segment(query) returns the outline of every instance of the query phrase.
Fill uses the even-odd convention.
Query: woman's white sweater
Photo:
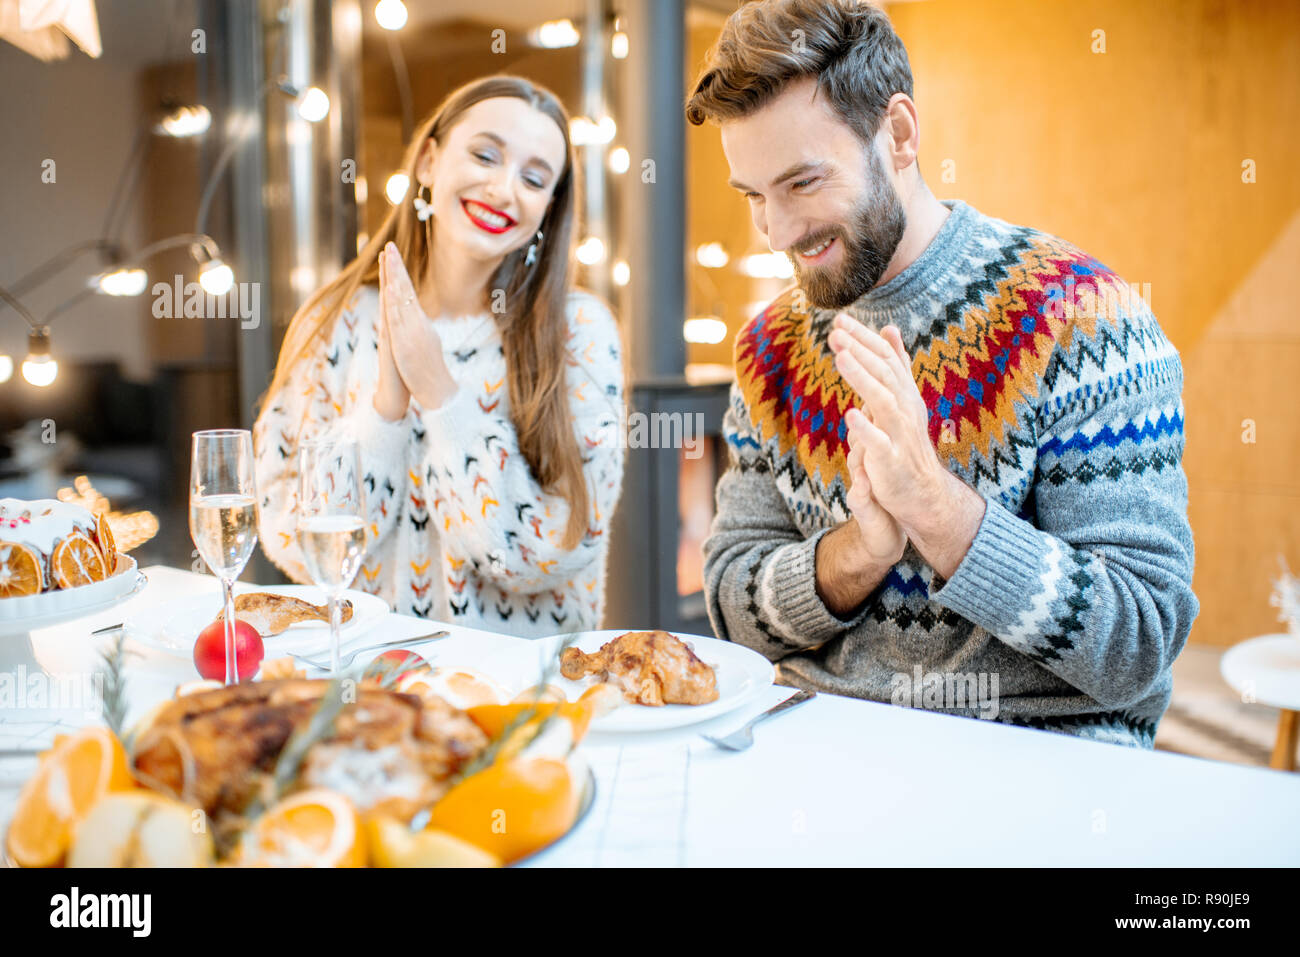
[[[314,438],[347,436],[357,439],[365,483],[368,529],[366,556],[353,586],[383,598],[397,612],[521,636],[540,636],[600,627],[608,538],[622,482],[624,377],[618,329],[611,311],[593,295],[575,290],[568,299],[569,341],[568,393],[591,500],[587,534],[573,551],[561,548],[570,509],[564,498],[543,492],[520,451],[510,415],[505,359],[498,325],[491,313],[435,320],[447,365],[458,382],[458,392],[439,409],[424,410],[413,399],[404,419],[391,423],[376,413],[378,289],[364,285],[341,313],[332,333],[298,362],[283,389],[268,396],[254,428],[261,542],[268,556],[295,582],[309,582],[295,535],[298,486],[298,443]]]

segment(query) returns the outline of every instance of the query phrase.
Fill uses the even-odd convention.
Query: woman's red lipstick
[[[490,233],[497,234],[503,233],[516,226],[516,221],[500,211],[478,201],[462,199],[461,204],[468,218],[478,227]],[[484,212],[500,218],[505,223],[491,222],[481,216]]]

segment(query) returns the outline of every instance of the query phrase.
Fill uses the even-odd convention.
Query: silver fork
[[[425,635],[392,640],[355,649],[340,657],[339,666],[340,670],[346,670],[361,653],[376,650],[420,643],[426,641],[444,638],[449,636],[450,632],[444,630]],[[300,663],[319,670],[330,670],[330,664],[328,660],[322,663],[305,656],[293,653],[289,653],[291,657]]]
[[[754,742],[752,728],[759,722],[814,698],[817,693],[800,690],[790,697],[752,719],[736,732],[720,738],[702,734],[701,736],[716,746],[725,750],[738,752],[748,749]]]

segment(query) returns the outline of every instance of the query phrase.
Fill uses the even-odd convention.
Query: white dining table
[[[793,688],[773,684],[733,712],[687,728],[637,733],[590,732],[580,746],[597,780],[594,803],[573,831],[556,845],[526,862],[528,866],[1300,866],[1300,775],[1087,741],[1056,733],[825,694],[757,726],[754,747],[742,753],[722,752],[699,735],[726,733],[793,693]],[[102,642],[89,633],[167,601],[220,590],[216,578],[155,565],[145,569],[149,585],[122,605],[89,617],[30,633],[33,665],[56,677],[92,674]],[[55,734],[96,721],[87,711],[59,713],[25,707],[0,709],[0,821],[7,824],[21,783],[36,765],[32,750],[49,745]],[[452,636],[424,647],[434,663],[470,664],[528,640],[390,613],[354,645],[376,638],[416,636],[444,626]],[[128,722],[196,676],[191,662],[127,641]],[[642,629],[651,623],[613,623]]]

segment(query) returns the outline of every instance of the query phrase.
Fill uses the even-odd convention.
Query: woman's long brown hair
[[[402,166],[413,188],[417,185],[416,166],[423,145],[430,136],[440,144],[464,112],[477,102],[494,97],[514,97],[525,101],[554,120],[564,136],[566,160],[540,228],[544,236],[534,265],[524,266],[525,247],[508,254],[489,282],[492,290],[504,290],[504,312],[499,315],[507,371],[510,411],[520,450],[540,486],[550,494],[559,494],[571,509],[562,544],[565,549],[575,548],[587,531],[590,499],[568,399],[566,368],[568,363],[566,303],[569,291],[575,197],[575,166],[567,113],[553,92],[520,76],[495,75],[468,83],[449,94],[428,119],[421,123],[406,151]],[[268,395],[284,387],[294,366],[318,339],[329,337],[343,308],[362,285],[378,283],[378,254],[390,240],[396,244],[417,289],[426,277],[430,253],[425,226],[418,220],[411,201],[398,202],[359,255],[302,306],[287,330]]]

